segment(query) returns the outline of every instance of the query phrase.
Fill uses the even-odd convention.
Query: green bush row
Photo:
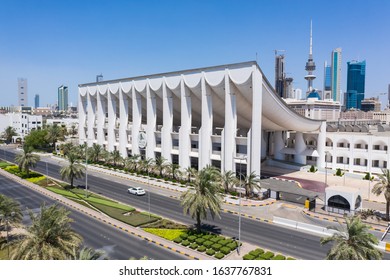
[[[290,260],[295,260],[295,259],[290,257],[286,258],[286,257],[280,254],[276,255],[273,252],[269,251],[265,252],[263,249],[259,248],[256,249],[251,251],[247,254],[243,256],[243,259],[246,260]]]

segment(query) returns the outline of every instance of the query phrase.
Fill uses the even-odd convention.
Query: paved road
[[[330,246],[320,246],[320,236],[313,235],[283,227],[271,224],[244,218],[241,219],[241,240],[272,250],[293,256],[302,259],[324,259]],[[149,187],[142,184],[117,178],[107,176],[96,172],[89,172],[88,179],[88,188],[95,192],[144,210],[148,210],[148,195],[139,197],[130,195],[126,192],[129,185],[142,187],[148,189]],[[151,212],[185,224],[193,224],[193,220],[182,213],[182,208],[178,200],[164,196],[155,193],[151,193]],[[221,213],[221,219],[212,220],[211,218],[204,222],[204,227],[209,230],[229,236],[234,237],[238,237],[238,216],[227,213]],[[58,164],[48,163],[48,175],[59,179],[59,168]],[[36,168],[39,172],[46,174],[46,162],[39,162]],[[13,161],[14,155],[9,150],[5,154],[7,160]],[[85,185],[85,180],[77,180],[75,184]],[[0,152],[0,158],[4,156],[4,152]]]
[[[105,251],[109,259],[116,259],[125,260],[133,257],[137,259],[147,255],[149,258],[161,260],[166,259],[170,260],[183,259],[184,256],[175,253],[132,236],[94,219],[84,214],[68,208],[71,212],[70,217],[75,221],[72,224],[73,229],[83,236],[84,240],[84,245],[90,247],[97,249],[101,249]],[[47,206],[55,203],[53,200],[31,190],[20,184],[0,175],[0,193],[11,197],[20,202],[24,211],[24,224],[30,224],[27,208],[37,213],[41,204],[45,202]]]

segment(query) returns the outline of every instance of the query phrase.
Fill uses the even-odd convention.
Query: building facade
[[[326,122],[305,118],[290,109],[278,95],[263,74],[256,62],[240,63],[195,69],[79,85],[79,135],[80,143],[86,143],[90,146],[94,143],[102,145],[109,151],[119,150],[122,156],[139,154],[152,159],[162,156],[170,162],[177,163],[183,168],[192,167],[200,169],[210,164],[219,167],[222,171],[237,170],[240,163],[245,171],[260,175],[262,159],[269,157],[282,160],[286,158],[285,153],[286,144],[285,139],[286,131],[296,131],[297,136],[293,147],[295,155],[292,162],[306,165],[308,149],[303,137],[308,133],[314,136],[319,145],[315,148],[317,165],[324,168],[326,128]],[[140,146],[139,139],[140,132],[146,136],[147,146]]]
[[[27,79],[23,78],[18,78],[18,106],[28,106],[28,90]]]
[[[284,69],[285,63],[285,56],[283,55],[276,55],[275,58],[275,90],[279,97],[285,97],[285,95],[284,90],[285,92],[284,85],[285,73]]]
[[[324,84],[323,95],[322,99],[333,99],[332,92],[332,71],[331,65],[328,65],[327,62],[325,62],[324,67]]]
[[[336,48],[336,49],[332,51],[331,64],[331,85],[332,97],[334,101],[339,101],[340,103],[341,82],[341,75],[342,55],[342,49],[340,48]]]
[[[36,94],[34,98],[34,107],[35,109],[39,107],[40,107],[40,98],[39,94]]]
[[[28,114],[20,113],[9,113],[5,114],[0,114],[0,132],[2,132],[9,126],[13,127],[18,135],[22,137],[23,138],[31,132],[31,130],[37,129],[41,127],[42,127],[42,116],[36,116]]]
[[[365,84],[366,62],[364,61],[351,61],[347,63],[347,82],[346,105],[346,110],[353,108],[357,109],[361,109],[361,102],[364,98],[365,88]]]
[[[363,99],[361,102],[361,110],[366,112],[370,111],[374,111],[378,112],[381,111],[381,103],[379,100],[379,98],[372,97],[372,98]]]
[[[58,88],[58,110],[61,111],[67,111],[68,107],[68,87],[63,85]]]

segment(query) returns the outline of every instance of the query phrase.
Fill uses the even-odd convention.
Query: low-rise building
[[[42,116],[37,116],[21,113],[8,113],[6,114],[0,114],[0,130],[1,134],[6,128],[10,126],[14,128],[17,134],[23,138],[31,132],[29,131],[42,127]]]

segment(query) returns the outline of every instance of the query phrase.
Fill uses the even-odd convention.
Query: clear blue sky
[[[343,48],[342,90],[346,89],[346,62],[353,59],[367,60],[366,85],[366,96],[374,96],[378,93],[386,92],[390,79],[390,0],[320,1],[286,0],[272,1],[266,0],[248,1],[185,1],[128,1],[70,0],[64,1],[0,0],[0,106],[17,105],[17,77],[28,78],[29,92],[29,104],[33,106],[33,96],[40,93],[41,105],[57,103],[57,88],[62,84],[69,86],[70,102],[77,103],[77,84],[93,82],[97,74],[103,73],[104,80],[251,60],[255,60],[257,52],[259,65],[273,85],[274,77],[274,49],[286,49],[286,70],[294,79],[295,87],[306,89],[304,66],[308,56],[310,19],[313,18],[313,55],[317,65],[315,87],[323,89],[323,65],[325,60],[330,60],[331,51],[338,46]]]

